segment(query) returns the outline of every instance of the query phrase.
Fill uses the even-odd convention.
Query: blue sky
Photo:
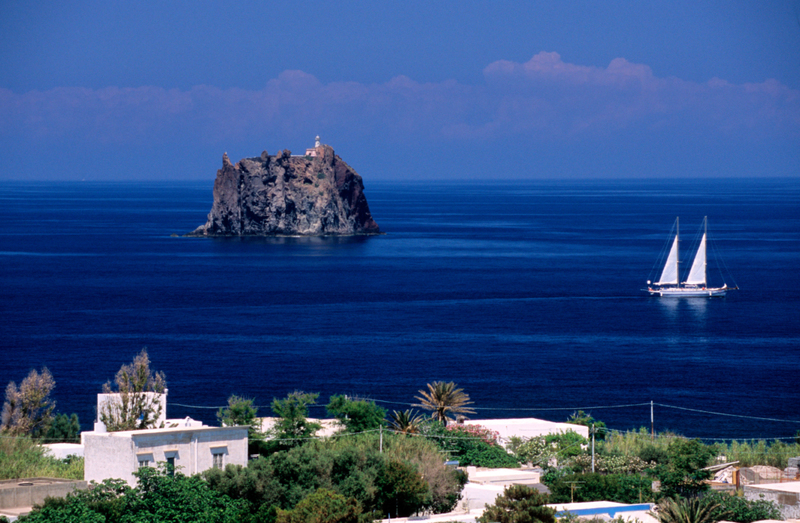
[[[0,178],[77,180],[152,179],[213,179],[225,150],[233,160],[287,148],[301,153],[317,134],[368,180],[744,177],[800,176],[800,0],[744,1],[442,2],[213,2],[113,2],[99,2],[4,2],[0,8],[0,139],[3,155]]]

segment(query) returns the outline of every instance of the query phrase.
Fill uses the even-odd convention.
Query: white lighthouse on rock
[[[317,157],[317,148],[321,147],[320,137],[318,134],[315,139],[315,143],[314,148],[310,148],[306,150],[305,156]]]

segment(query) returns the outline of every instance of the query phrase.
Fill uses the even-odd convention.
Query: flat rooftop
[[[749,489],[753,488],[758,489],[786,492],[796,493],[800,494],[800,481],[792,481],[788,482],[782,482],[758,484],[752,484],[745,486]]]

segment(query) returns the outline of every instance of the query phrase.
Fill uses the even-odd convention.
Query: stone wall
[[[77,489],[83,490],[87,489],[87,482],[83,481],[48,478],[26,478],[0,481],[0,509],[9,509],[27,507],[43,503],[46,497],[63,497]]]

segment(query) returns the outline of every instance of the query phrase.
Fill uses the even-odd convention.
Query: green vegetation
[[[450,460],[458,460],[460,466],[476,466],[498,468],[519,468],[519,460],[501,447],[497,441],[497,434],[481,426],[454,424],[446,427],[435,421],[422,426],[421,433],[429,439],[435,442]]]
[[[414,406],[432,411],[432,417],[444,425],[455,416],[470,414],[474,414],[476,412],[467,406],[472,404],[468,395],[453,382],[445,383],[437,380],[436,382],[427,384],[428,391],[420,390],[419,392],[420,396],[415,397],[420,403]]]
[[[497,522],[502,523],[556,523],[555,510],[544,505],[548,502],[548,497],[527,486],[521,485],[514,485],[506,488],[502,496],[497,497],[494,505],[487,506],[482,516],[477,519],[479,523]]]
[[[567,421],[567,423],[586,426],[590,428],[590,438],[593,430],[595,434],[595,440],[597,441],[604,440],[606,435],[606,425],[603,421],[596,420],[589,414],[581,410],[579,410],[571,415]]]
[[[345,432],[352,433],[356,433],[378,429],[385,424],[386,411],[371,401],[358,399],[351,399],[343,395],[335,395],[330,397],[330,401],[326,408],[329,414],[335,417],[343,426]]]
[[[586,452],[584,448],[588,443],[588,439],[571,430],[564,433],[555,434],[527,439],[520,442],[514,442],[515,454],[518,460],[524,463],[531,463],[535,466],[548,467],[552,460],[556,460],[560,463],[584,456]]]
[[[689,440],[681,438],[671,440],[667,448],[667,454],[668,458],[666,463],[659,463],[654,469],[655,476],[661,481],[661,494],[667,497],[672,497],[678,495],[684,497],[695,497],[709,489],[707,481],[711,476],[711,472],[701,469],[709,465],[715,455],[714,449],[705,445],[698,439]]]
[[[784,468],[790,457],[800,456],[800,442],[786,443],[777,439],[771,443],[764,440],[738,442],[734,441],[729,444],[716,444],[719,454],[726,456],[727,461],[740,461],[739,465],[746,467],[757,465],[765,465]]]
[[[315,393],[307,393],[300,391],[296,391],[289,394],[282,400],[274,399],[271,405],[272,410],[278,419],[267,435],[272,439],[272,450],[285,450],[302,445],[321,428],[320,424],[308,421],[308,407],[316,402],[319,395]]]
[[[26,436],[0,437],[0,480],[36,477],[48,477],[83,480],[83,458],[71,457],[66,460],[59,460],[45,454],[45,448],[40,445],[38,441]]]
[[[364,520],[371,522],[371,518],[360,518],[363,510],[354,498],[348,498],[327,489],[320,489],[306,497],[297,504],[294,509],[287,511],[278,508],[276,519],[276,523],[357,523]]]
[[[419,433],[424,420],[423,416],[416,411],[411,410],[399,411],[394,410],[389,416],[387,422],[387,426],[392,430],[399,433],[408,434],[415,434]]]
[[[149,356],[145,347],[134,359],[130,364],[123,365],[115,376],[114,387],[110,381],[103,386],[103,393],[118,393],[120,400],[107,402],[99,412],[100,420],[106,425],[107,431],[120,431],[153,428],[162,410],[161,403],[157,397],[149,393],[162,394],[166,388],[166,382],[163,372],[151,372]]]
[[[270,404],[276,421],[266,435],[262,433],[253,400],[233,395],[217,414],[220,424],[247,426],[251,453],[262,454],[245,467],[229,465],[223,470],[211,469],[198,476],[170,475],[164,464],[157,470],[145,468],[138,470],[139,484],[133,489],[118,480],[111,480],[63,499],[49,500],[23,521],[96,521],[133,523],[163,521],[231,521],[279,523],[368,523],[375,518],[404,517],[422,513],[441,513],[455,509],[467,479],[463,472],[444,466],[446,460],[458,460],[461,466],[516,467],[529,461],[546,469],[542,479],[552,491],[550,499],[525,486],[509,487],[483,515],[482,523],[555,523],[554,512],[543,503],[608,500],[625,503],[660,502],[659,518],[662,523],[704,523],[724,519],[746,523],[780,516],[773,503],[708,492],[709,472],[702,470],[721,454],[749,465],[767,461],[783,467],[788,456],[800,454],[800,444],[756,442],[709,445],[672,434],[651,435],[644,429],[622,433],[604,430],[605,439],[597,438],[593,473],[588,439],[573,431],[528,439],[514,438],[505,451],[498,443],[498,435],[485,427],[460,422],[446,426],[447,421],[473,412],[469,398],[455,383],[433,382],[416,399],[433,414],[428,418],[412,410],[387,412],[371,401],[339,395],[331,396],[326,411],[338,419],[343,429],[332,438],[316,438],[320,425],[308,420],[309,407],[316,404],[319,394],[296,391]],[[20,388],[9,386],[4,412],[17,413],[7,419],[42,419],[49,416],[48,422],[15,422],[14,427],[29,427],[23,436],[0,438],[0,479],[36,476],[47,476],[79,479],[83,477],[83,459],[58,460],[48,457],[30,434],[69,441],[75,438],[80,427],[76,416],[52,415],[46,368],[40,373],[33,371]],[[116,378],[117,387],[128,397],[109,420],[123,422],[152,423],[159,413],[135,397],[164,386],[163,374],[151,372],[145,350],[130,364],[122,367]],[[604,428],[604,424],[580,410],[570,415],[570,423]],[[35,408],[21,408],[21,397],[32,397]],[[660,490],[652,491],[653,481],[660,481]]]
[[[777,505],[773,502],[765,500],[748,500],[740,496],[724,492],[712,492],[703,497],[718,506],[712,512],[712,517],[713,521],[727,520],[742,523],[749,523],[760,520],[781,520],[782,518],[780,511]]]
[[[715,518],[715,514],[718,513],[719,507],[712,499],[704,499],[694,498],[690,499],[672,498],[666,497],[659,503],[657,512],[651,514],[658,519],[659,523],[715,523],[720,520]]]
[[[558,478],[548,485],[551,491],[550,503],[562,503],[604,500],[631,504],[655,501],[655,495],[651,488],[652,480],[638,475],[619,474],[579,473],[566,475]]]
[[[317,178],[321,180],[326,178],[326,176],[324,172],[318,172],[317,174]]]
[[[120,480],[108,480],[85,491],[77,491],[64,498],[48,498],[43,505],[35,507],[30,515],[20,518],[19,522],[30,523],[76,522],[103,523],[152,523],[158,521],[228,523],[255,521],[250,519],[245,502],[231,499],[210,488],[199,476],[188,477],[178,472],[171,475],[163,468],[159,470],[145,467],[135,473],[138,477],[138,486],[132,489]]]
[[[72,443],[76,443],[80,441],[80,423],[77,414],[73,413],[70,417],[65,414],[59,414],[54,417],[51,425],[42,440],[43,442],[52,443],[63,442]]]
[[[14,436],[27,435],[35,438],[45,436],[52,422],[52,413],[55,407],[55,402],[49,397],[55,386],[55,381],[47,368],[43,368],[40,374],[34,368],[21,383],[19,387],[13,381],[8,384],[5,393],[5,400],[0,418],[0,431],[7,435]]]
[[[422,510],[445,511],[452,509],[458,500],[464,479],[455,471],[448,469],[443,465],[444,458],[432,443],[423,439],[389,434],[384,434],[384,452],[380,453],[380,438],[374,434],[362,434],[348,437],[309,441],[300,446],[251,461],[247,467],[228,466],[225,470],[211,469],[203,474],[211,488],[232,498],[246,501],[253,517],[279,509],[289,512],[302,501],[321,489],[355,500],[364,513],[390,514],[394,517],[408,516]]]

